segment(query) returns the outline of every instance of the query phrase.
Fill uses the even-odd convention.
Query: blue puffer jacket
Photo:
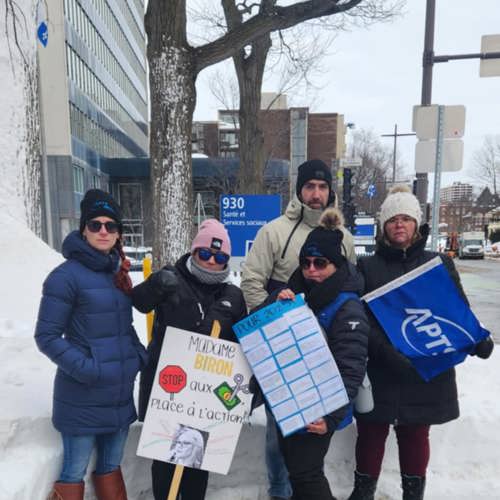
[[[63,242],[63,255],[67,260],[51,272],[44,283],[35,336],[38,348],[58,366],[54,386],[52,421],[56,429],[63,433],[74,435],[110,433],[127,426],[137,419],[133,399],[133,387],[137,373],[146,363],[147,355],[133,327],[131,299],[115,286],[113,279],[120,259],[114,251],[107,255],[94,249],[84,241],[78,231],[73,231]]]

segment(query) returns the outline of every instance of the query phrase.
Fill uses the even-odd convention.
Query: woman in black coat
[[[365,312],[358,295],[362,290],[363,282],[355,267],[347,261],[341,252],[342,231],[336,228],[341,220],[337,209],[330,208],[325,211],[320,220],[320,225],[309,234],[300,252],[300,266],[293,274],[288,283],[288,287],[271,295],[268,301],[294,299],[296,294],[304,293],[306,303],[311,308],[325,332],[328,345],[337,365],[350,402],[354,399],[365,374],[369,327]],[[286,437],[278,431],[279,443],[289,474],[294,500],[334,500],[324,470],[324,458],[328,450],[333,434],[349,411],[349,404],[308,424],[303,430]],[[336,302],[342,294],[344,300]],[[333,304],[341,306],[333,308]]]
[[[393,425],[397,438],[404,500],[423,500],[426,471],[430,456],[429,435],[430,425],[441,424],[457,418],[459,414],[455,369],[450,369],[427,382],[421,378],[408,359],[395,349],[373,315],[369,314],[370,324],[368,374],[373,388],[374,408],[372,412],[356,415],[358,434],[356,446],[355,488],[348,500],[373,500],[384,453],[385,442],[391,425]],[[395,186],[382,205],[379,220],[383,234],[377,245],[375,255],[360,260],[358,266],[365,280],[365,293],[370,292],[403,275],[434,258],[439,253],[424,250],[428,234],[428,225],[420,226],[421,212],[418,200],[405,186]],[[441,258],[463,298],[467,301],[459,277],[452,260],[448,256],[441,254]],[[482,357],[488,357],[494,345],[490,338],[476,345],[476,354]]]
[[[208,219],[201,224],[198,232],[192,243],[191,252],[180,258],[174,266],[167,266],[151,275],[147,280],[132,290],[132,304],[140,311],[146,313],[154,309],[155,314],[151,341],[148,346],[149,364],[143,371],[141,376],[139,400],[139,420],[144,419],[166,329],[169,326],[203,334],[210,335],[214,320],[218,320],[221,326],[220,339],[236,341],[231,325],[246,316],[246,308],[242,293],[238,287],[226,282],[229,274],[229,261],[231,250],[229,237],[223,225],[214,219]],[[180,492],[183,499],[190,500],[204,500],[208,479],[208,471],[186,467],[180,487]],[[168,495],[175,465],[154,459],[152,466],[153,495],[156,500],[164,500]]]

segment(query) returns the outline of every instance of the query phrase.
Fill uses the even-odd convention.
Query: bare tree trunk
[[[197,73],[193,65],[192,53],[187,43],[185,33],[185,0],[170,2],[149,2],[146,18],[146,27],[148,35],[148,58],[150,70],[151,108],[151,128],[150,143],[151,174],[153,202],[153,260],[155,269],[166,263],[172,263],[189,248],[192,230],[192,211],[193,207],[191,153],[191,128],[196,97],[195,80]]]
[[[38,90],[37,67],[38,61],[33,54],[30,59],[30,63],[24,66],[25,83],[24,92],[26,125],[24,142],[25,146],[26,162],[23,169],[23,186],[26,214],[26,218],[28,226],[38,237],[42,238],[42,217],[41,194],[41,140],[39,95]]]
[[[252,194],[262,193],[264,188],[264,170],[266,161],[264,149],[264,135],[259,122],[259,118],[261,103],[261,95],[262,81],[267,53],[271,45],[271,38],[267,36],[253,43],[251,56],[245,59],[241,56],[233,58],[238,78],[240,93],[240,107],[239,111],[240,129],[239,147],[240,155],[239,184],[240,192]]]
[[[239,148],[240,164],[238,180],[239,189],[241,193],[255,194],[262,193],[264,188],[264,171],[266,160],[264,149],[264,135],[259,123],[259,115],[261,104],[261,91],[263,77],[267,56],[272,44],[270,32],[254,40],[248,48],[242,48],[233,58],[238,81],[240,95],[239,126],[240,133],[239,140]],[[223,0],[223,6],[229,29],[233,30],[238,28],[243,22],[242,13],[237,8],[233,0]],[[266,0],[261,3],[260,11],[264,12],[275,4],[275,0]]]

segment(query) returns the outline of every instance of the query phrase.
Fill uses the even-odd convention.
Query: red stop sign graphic
[[[186,385],[187,381],[187,376],[184,370],[180,366],[176,365],[168,365],[160,371],[159,378],[159,384],[166,392],[171,393],[177,393],[181,391]]]

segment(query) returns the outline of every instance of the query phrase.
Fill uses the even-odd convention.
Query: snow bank
[[[0,314],[0,337],[7,337],[32,336],[35,321],[41,294],[41,286],[47,274],[63,260],[62,256],[53,250],[27,228],[24,221],[9,213],[3,212],[0,207],[0,271],[1,275],[0,292],[1,299]]]

